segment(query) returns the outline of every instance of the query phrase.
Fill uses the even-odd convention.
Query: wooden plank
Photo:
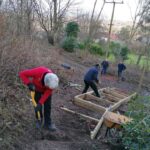
[[[113,99],[117,101],[119,101],[124,98],[126,97],[120,97],[116,95],[118,94],[113,94],[115,93],[111,92],[111,90],[107,91],[109,90],[105,90],[102,92],[106,95],[108,95],[108,97]]]
[[[134,98],[137,94],[138,93],[133,93],[133,94],[123,99],[117,103],[112,106],[111,106],[110,110],[113,111],[118,108],[118,107],[124,103],[125,103],[131,100],[131,98]]]
[[[95,118],[94,118],[84,114],[79,113],[64,107],[61,107],[59,108],[67,112],[72,114],[77,115],[85,119],[86,119],[97,122],[100,120]]]
[[[75,96],[83,99],[84,99],[84,98],[86,94],[87,93],[85,93]]]
[[[104,88],[97,90],[100,92],[104,92],[102,91],[109,88],[107,87],[108,88]],[[94,93],[93,89],[92,91],[87,92],[84,94],[93,94]],[[113,87],[112,89],[114,89]],[[78,94],[77,96],[79,96]],[[81,95],[82,95],[82,94],[81,93]]]
[[[102,124],[104,120],[104,117],[107,113],[109,109],[108,110],[108,107],[102,116],[98,123],[93,131],[91,131],[91,139],[94,139],[96,136],[98,132],[101,127]]]
[[[87,109],[97,112],[103,113],[105,110],[105,108],[101,106],[88,101],[82,99],[77,97],[75,97],[75,99],[73,101],[74,104]]]
[[[128,96],[130,95],[124,92],[119,90],[120,89],[115,88],[114,89],[110,89],[118,93],[127,97]]]
[[[111,95],[106,93],[103,93],[105,97],[111,101],[116,102],[120,101],[121,99]]]
[[[113,95],[118,97],[122,99],[123,98],[130,96],[128,95],[126,96],[119,93],[113,90],[110,90],[110,93]]]
[[[112,104],[111,105],[115,103],[106,99],[100,98],[90,94],[86,94],[85,99],[88,100],[92,99],[103,103],[104,101],[108,104]]]
[[[77,96],[77,97],[82,98],[84,98],[85,94],[93,94],[94,92],[95,91],[91,91],[78,95]],[[108,86],[107,88],[103,88],[98,90],[99,92],[103,92],[103,90],[110,89]],[[111,88],[111,90],[115,89],[116,88]]]
[[[128,97],[129,95],[130,94],[124,93],[123,92],[116,89],[111,90],[113,91],[124,96]]]

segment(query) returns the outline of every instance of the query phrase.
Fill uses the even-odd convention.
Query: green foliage
[[[99,44],[95,43],[94,42],[89,39],[91,38],[88,38],[86,39],[82,42],[78,43],[78,48],[82,50],[82,49],[86,49],[92,54],[94,54],[103,55],[104,53],[102,48]]]
[[[67,51],[69,52],[73,52],[77,46],[77,40],[76,39],[79,31],[79,27],[77,23],[75,22],[69,22],[67,25],[66,30],[67,36],[64,40],[62,44],[62,48]]]
[[[89,49],[91,44],[94,42],[89,38],[86,38],[83,42],[85,46],[86,49]]]
[[[78,48],[81,50],[85,49],[86,47],[86,46],[83,42],[79,42],[78,44]]]
[[[128,55],[129,51],[128,47],[122,47],[121,49],[120,56],[121,56],[123,60],[127,60],[128,59]]]
[[[148,97],[140,97],[133,101],[129,104],[129,110],[127,113],[130,117],[134,119],[131,123],[129,123],[123,126],[123,130],[121,138],[122,139],[122,143],[126,149],[133,150],[149,150],[150,146],[150,108],[150,97],[146,96]]]
[[[122,27],[119,33],[118,34],[119,38],[123,41],[127,41],[130,37],[130,30],[131,30],[129,26],[125,27]]]
[[[89,38],[87,38],[81,42],[78,43],[78,48],[82,50],[83,49],[89,49],[91,44],[92,44],[92,40]]]
[[[112,53],[115,57],[117,59],[127,60],[128,58],[129,49],[126,47],[122,47],[119,43],[111,42],[110,47]]]
[[[110,44],[110,48],[113,55],[117,58],[118,58],[121,51],[121,45],[119,43],[111,42]]]
[[[75,22],[70,22],[67,24],[66,31],[68,38],[69,36],[73,37],[77,37],[78,35],[79,29],[79,25]]]
[[[69,52],[73,52],[75,48],[77,45],[77,43],[76,38],[72,37],[68,37],[63,41],[62,46],[62,48],[67,51]]]
[[[92,43],[90,46],[90,50],[89,48],[90,53],[95,54],[103,55],[103,51],[100,45],[96,43]]]

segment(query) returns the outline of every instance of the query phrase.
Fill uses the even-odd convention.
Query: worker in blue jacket
[[[122,75],[123,71],[126,70],[126,67],[123,62],[120,62],[118,65],[118,80],[122,80],[123,82],[124,79]]]
[[[95,65],[88,70],[84,77],[85,88],[84,89],[82,93],[86,93],[89,87],[91,87],[95,93],[97,97],[100,97],[100,95],[98,91],[97,86],[95,83],[99,84],[97,83],[99,83],[98,75],[100,70],[100,66],[101,65],[97,64]]]
[[[109,63],[107,59],[105,59],[101,64],[102,68],[101,73],[101,75],[106,75],[108,67],[109,67]]]

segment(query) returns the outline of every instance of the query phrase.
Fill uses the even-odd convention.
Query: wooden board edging
[[[75,115],[77,115],[85,119],[86,119],[97,122],[100,120],[95,118],[94,118],[84,114],[76,112],[65,107],[61,107],[59,108],[67,112],[71,113]]]
[[[73,101],[74,104],[87,109],[97,112],[101,113],[105,112],[105,107],[103,107],[99,105],[93,103],[82,99],[77,97],[75,97],[75,99]]]

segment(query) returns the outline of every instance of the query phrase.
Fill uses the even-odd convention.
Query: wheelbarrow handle
[[[31,95],[32,101],[33,106],[36,107],[37,105],[37,104],[34,98],[35,94],[35,92],[33,91],[31,91]],[[41,120],[40,114],[39,110],[37,113],[38,119],[39,120]]]

